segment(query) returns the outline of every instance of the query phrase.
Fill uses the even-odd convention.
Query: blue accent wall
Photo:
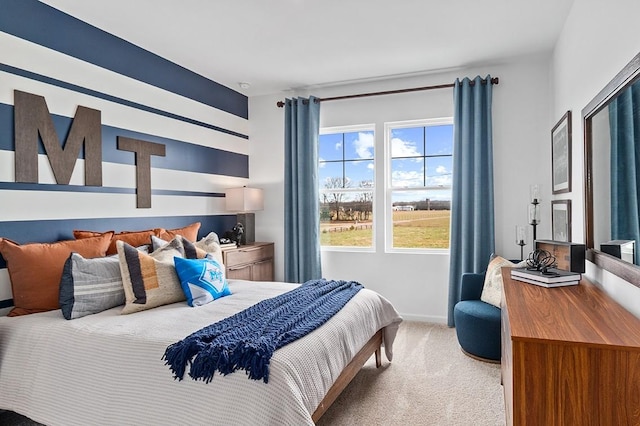
[[[248,156],[236,153],[175,140],[162,137],[110,126],[102,125],[102,145],[103,161],[108,162],[126,164],[135,164],[135,158],[134,153],[117,149],[117,136],[122,136],[166,145],[166,157],[152,156],[151,161],[152,167],[248,178]],[[0,150],[14,151],[14,128],[13,124],[14,116],[13,105],[0,104]],[[72,123],[72,118],[51,114],[52,119],[61,143],[65,140]],[[39,154],[45,154],[44,147],[40,143]],[[84,152],[81,152],[79,158],[84,158]]]
[[[179,228],[201,221],[200,238],[212,231],[222,235],[236,224],[236,215],[225,210],[224,189],[245,185],[249,176],[248,100],[246,96],[36,0],[0,0],[0,36],[7,51],[0,54],[0,238],[8,238],[21,244],[73,239],[73,229],[104,231],[131,231],[162,227],[169,229]],[[102,112],[102,146],[104,183],[113,186],[94,187],[79,184],[61,185],[52,183],[45,159],[39,158],[41,183],[16,183],[13,172],[15,158],[13,90],[20,90],[45,97],[61,144],[65,141],[73,119],[72,112],[79,104]],[[166,145],[166,156],[151,156],[151,182],[152,206],[144,210],[137,209],[134,196],[137,186],[134,153],[117,149],[117,136],[132,138]],[[0,276],[0,310],[12,306],[10,278],[5,269]],[[82,75],[82,81],[65,81],[67,76]],[[7,268],[6,262],[0,255],[0,270]],[[83,66],[82,61],[96,66]],[[78,160],[85,157],[82,149]],[[38,151],[45,153],[41,144]]]
[[[243,118],[248,118],[248,101],[246,96],[241,94],[124,40],[36,0],[2,0],[0,18],[0,31],[5,32],[113,71],[214,107]]]

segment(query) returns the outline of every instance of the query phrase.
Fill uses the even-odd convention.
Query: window
[[[322,129],[319,139],[319,165],[320,223],[321,247],[354,247],[373,248],[374,222],[373,200],[375,187],[374,126],[352,126]]]
[[[320,231],[322,247],[371,250],[376,243],[376,219],[384,231],[385,248],[392,251],[416,251],[449,248],[453,157],[453,122],[451,118],[385,123],[384,141],[379,142],[385,153],[384,185],[375,186],[375,136],[374,125],[322,128],[319,140],[319,161]],[[385,214],[375,218],[375,199],[380,200],[379,207],[385,206]]]
[[[429,249],[438,248],[445,249],[449,247],[453,155],[453,124],[451,118],[389,123],[385,123],[385,137],[387,160],[386,216],[388,218],[386,230],[386,249]]]

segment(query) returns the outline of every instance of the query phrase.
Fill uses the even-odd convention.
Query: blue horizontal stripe
[[[133,152],[117,150],[117,136],[123,136],[162,144],[166,146],[166,157],[151,156],[151,167],[246,178],[249,178],[249,159],[246,155],[162,137],[110,126],[102,125],[102,147],[103,161],[121,164],[135,164],[135,156]],[[0,150],[15,151],[14,132],[14,106],[0,103]],[[59,139],[66,138],[72,123],[72,118],[51,114]],[[39,144],[39,154],[45,154],[43,146]],[[82,149],[79,158],[84,158],[84,153]]]
[[[3,0],[0,18],[0,30],[7,33],[121,74],[203,103],[243,118],[248,119],[248,100],[246,96],[229,88],[163,58],[131,43],[36,0]]]
[[[6,299],[8,300],[4,300],[0,301],[0,309],[11,307],[15,306],[14,305],[13,299]]]
[[[216,232],[221,237],[225,231],[230,230],[237,222],[237,215],[208,215],[202,216],[137,217],[123,218],[102,218],[80,219],[47,220],[15,221],[0,222],[0,237],[7,238],[22,244],[33,242],[50,242],[73,239],[73,229],[86,230],[92,230],[101,232],[115,230],[116,232],[142,230],[154,228],[160,228],[173,229],[180,228],[195,222],[202,222],[198,238],[202,238],[210,232]],[[5,260],[0,256],[0,268],[6,268]]]
[[[135,194],[136,188],[106,187],[76,185],[44,184],[7,182],[0,182],[0,190],[42,191],[74,192],[95,193],[126,194]],[[224,197],[225,193],[205,192],[197,191],[152,189],[152,195],[182,196],[211,197]]]
[[[213,197],[218,198],[225,197],[225,193],[215,193],[205,192],[177,190],[152,190],[152,194],[156,195],[179,196],[192,196],[209,197]]]
[[[13,74],[78,92],[130,107],[181,121],[221,132],[242,138],[248,139],[248,136],[243,134],[183,116],[128,100],[69,83],[39,74],[0,63],[0,71],[4,71]]]
[[[108,193],[133,194],[136,192],[135,188],[103,187],[74,185],[46,184],[12,182],[0,182],[0,190],[40,191],[65,192]]]

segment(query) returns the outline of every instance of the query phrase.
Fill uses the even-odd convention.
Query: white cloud
[[[373,170],[375,166],[374,165],[372,162],[367,164],[367,168]]]
[[[373,158],[374,138],[373,133],[358,132],[358,139],[354,141],[355,150],[359,158],[366,159]]]
[[[392,152],[392,157],[404,157],[417,156],[421,155],[417,150],[415,143],[409,141],[405,141],[399,138],[392,138],[391,142]]]
[[[445,174],[447,175],[442,175],[430,177],[427,178],[427,185],[430,186],[451,186],[452,184],[452,176],[449,174]]]
[[[337,150],[341,150],[342,146],[342,142],[337,142],[335,145],[335,149]]]
[[[392,174],[392,178],[393,186],[398,187],[406,187],[423,186],[423,173],[416,171],[393,171]]]
[[[435,174],[428,174],[426,180],[426,186],[452,186],[452,176],[451,172],[444,165],[440,165],[435,168]]]

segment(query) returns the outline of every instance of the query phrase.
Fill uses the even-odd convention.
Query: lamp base
[[[255,242],[255,213],[237,213],[237,222],[242,224],[244,229],[244,233],[242,235],[241,240],[238,244],[243,245],[250,244]]]

